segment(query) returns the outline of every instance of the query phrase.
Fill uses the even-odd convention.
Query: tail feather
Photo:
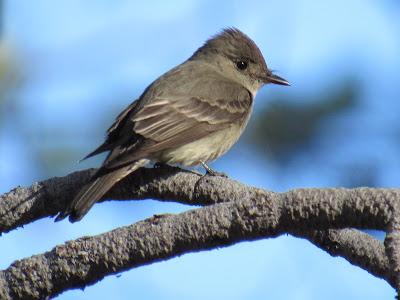
[[[93,180],[82,188],[80,192],[76,195],[74,199],[69,206],[56,217],[55,221],[59,221],[65,218],[69,215],[70,222],[75,222],[81,220],[86,213],[90,210],[93,205],[101,199],[112,186],[120,180],[139,168],[145,165],[149,162],[147,159],[141,159],[134,164],[124,167],[103,175]]]
[[[105,175],[96,179],[94,182],[90,183],[83,188],[74,199],[71,206],[72,210],[69,214],[69,218],[70,222],[75,222],[80,220],[91,208],[95,203],[99,201],[104,194],[116,183],[118,178],[124,170],[120,170]]]

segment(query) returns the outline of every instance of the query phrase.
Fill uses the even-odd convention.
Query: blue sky
[[[299,187],[340,186],[342,173],[331,165],[368,161],[376,169],[377,183],[383,187],[397,187],[400,181],[399,136],[400,86],[400,6],[394,1],[213,1],[164,2],[160,1],[43,1],[6,1],[4,5],[0,59],[10,64],[9,83],[17,82],[5,102],[6,112],[0,119],[0,193],[6,192],[19,185],[28,187],[35,181],[67,174],[76,170],[99,166],[104,156],[77,164],[79,160],[103,141],[105,131],[119,112],[139,96],[153,80],[186,59],[211,36],[226,27],[233,26],[243,31],[257,43],[271,69],[292,83],[292,87],[266,86],[257,95],[254,113],[269,104],[261,100],[277,96],[303,102],[297,105],[313,105],[305,99],[332,92],[332,86],[348,78],[356,78],[360,87],[358,108],[334,117],[334,122],[322,124],[317,146],[311,152],[300,155],[284,171],[241,140],[231,151],[212,165],[213,169],[225,171],[232,178],[250,185],[281,191]],[[207,298],[238,299],[269,297],[275,299],[389,299],[394,297],[394,291],[388,284],[340,258],[334,258],[304,240],[283,236],[278,238],[236,245],[228,248],[192,254],[126,272],[121,277],[111,276],[84,291],[68,291],[57,299],[77,299],[106,298],[129,299],[133,297],[151,299]],[[164,212],[176,213],[189,208],[182,205],[147,200],[96,205],[82,221],[73,225],[65,221],[55,224],[52,219],[41,220],[5,235],[0,238],[0,265],[5,269],[16,259],[47,251],[59,243],[85,235],[97,234]],[[58,166],[44,170],[47,152],[58,150],[64,154],[73,148]],[[41,157],[31,151],[30,146],[40,150]]]

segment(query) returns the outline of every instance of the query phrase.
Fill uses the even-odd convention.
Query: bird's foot
[[[204,161],[200,160],[199,159],[200,164],[205,168],[206,172],[202,177],[207,176],[217,176],[221,177],[228,178],[228,175],[226,173],[222,172],[218,172],[213,170],[207,165],[206,165]]]

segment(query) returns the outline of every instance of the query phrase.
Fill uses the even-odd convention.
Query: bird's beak
[[[286,80],[274,74],[271,73],[266,76],[263,77],[263,81],[266,83],[272,83],[281,85],[285,85],[290,86],[290,83]]]

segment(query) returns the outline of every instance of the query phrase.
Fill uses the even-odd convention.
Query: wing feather
[[[163,99],[156,99],[153,101],[164,103],[157,106],[157,110],[154,109],[155,106],[145,106],[131,119],[134,123],[134,131],[146,138],[161,143],[165,146],[170,145],[176,147],[180,146],[178,140],[182,140],[188,143],[204,136],[212,132],[223,129],[237,122],[246,117],[252,104],[251,94],[243,88],[236,88],[226,97],[232,97],[224,99],[220,98],[215,101],[210,101],[204,98],[198,97],[176,97],[170,98],[168,102]]]

